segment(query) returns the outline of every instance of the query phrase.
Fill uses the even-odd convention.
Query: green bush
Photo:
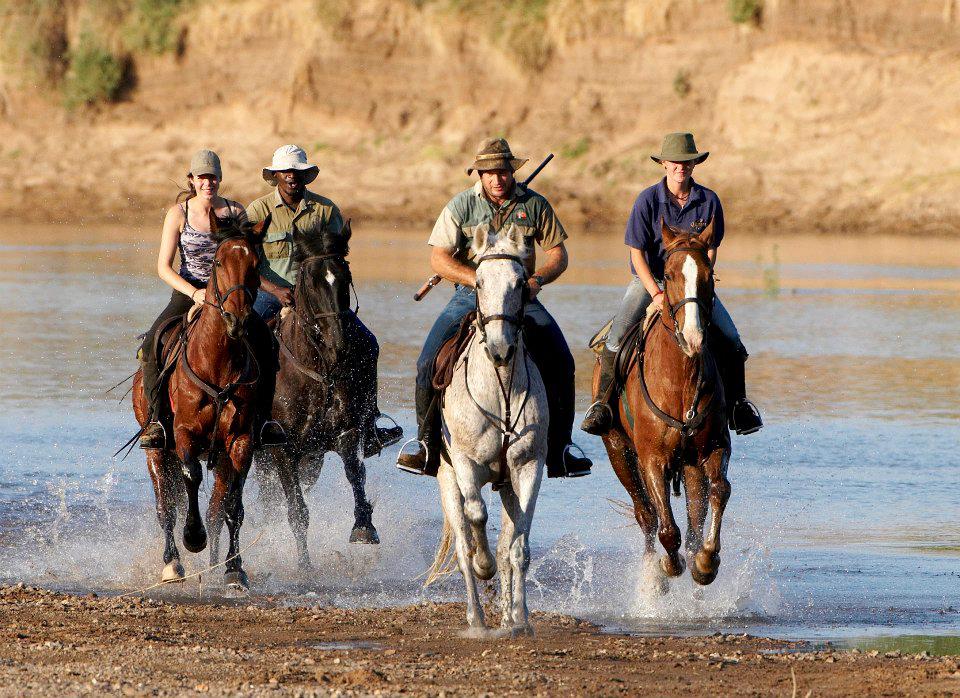
[[[66,70],[67,57],[66,13],[62,0],[0,0],[0,55],[8,65],[21,69],[26,77],[48,82],[57,82]]]
[[[762,10],[762,0],[728,0],[728,12],[731,19],[734,23],[741,24],[745,24],[750,23],[759,24]]]
[[[119,94],[123,85],[125,70],[124,60],[105,49],[91,33],[85,31],[80,35],[75,48],[71,49],[69,56],[69,67],[64,78],[62,89],[65,106],[69,108],[101,102],[113,101]]]
[[[133,0],[130,15],[123,29],[124,44],[131,50],[160,54],[177,50],[179,46],[179,33],[175,21],[181,9],[182,0]]]
[[[560,150],[561,156],[567,159],[576,159],[586,154],[589,150],[591,145],[591,139],[585,136],[566,144]]]

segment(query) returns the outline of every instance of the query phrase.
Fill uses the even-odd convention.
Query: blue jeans
[[[627,330],[643,318],[652,299],[638,277],[633,278],[626,291],[618,309],[606,341],[606,345],[609,350],[615,352],[619,348],[620,342]],[[731,317],[719,298],[715,296],[712,315],[712,323],[734,347],[742,349],[743,345],[738,331]]]
[[[259,288],[253,308],[265,321],[270,319],[277,315],[283,306],[277,297],[261,288]]]
[[[542,376],[546,389],[550,414],[548,462],[562,463],[563,448],[571,442],[575,408],[575,362],[558,324],[538,299],[526,305],[524,329],[527,346]],[[433,394],[432,375],[435,357],[441,345],[455,334],[464,316],[476,308],[475,290],[459,285],[431,328],[417,362],[417,391],[422,395]],[[424,415],[418,410],[418,421],[422,429]],[[418,407],[426,402],[421,396]]]

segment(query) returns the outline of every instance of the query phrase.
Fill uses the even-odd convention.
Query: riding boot
[[[281,425],[272,419],[272,412],[279,366],[277,355],[276,340],[263,324],[259,331],[254,330],[253,342],[260,370],[260,376],[256,387],[255,396],[256,403],[253,430],[255,448],[266,448],[286,445],[288,439],[285,431]]]
[[[158,364],[151,351],[151,355],[144,354],[141,361],[143,395],[148,404],[148,422],[140,436],[139,445],[141,449],[163,449],[166,445],[166,436],[164,428],[160,420],[160,407],[162,388],[160,384],[160,373]]]
[[[592,461],[586,457],[582,450],[572,442],[572,432],[574,417],[575,390],[572,375],[568,384],[562,387],[552,381],[547,381],[547,399],[550,417],[548,430],[547,471],[547,478],[571,478],[589,475],[591,471]],[[581,452],[579,456],[575,455],[571,449],[576,449]]]
[[[415,405],[418,424],[417,451],[413,453],[400,453],[397,460],[397,467],[401,470],[415,474],[427,474],[435,476],[439,468],[439,397],[432,388],[423,388],[417,385],[415,397]]]
[[[739,435],[752,434],[764,426],[761,417],[756,407],[746,398],[745,377],[745,364],[748,354],[743,345],[735,347],[727,347],[723,354],[723,366],[722,377],[725,396],[728,407],[728,419],[729,427]]]
[[[581,430],[594,435],[603,435],[607,433],[613,424],[613,413],[610,402],[615,376],[615,365],[617,353],[608,349],[604,344],[600,358],[600,372],[598,388],[594,396],[594,402],[589,408],[581,425]]]

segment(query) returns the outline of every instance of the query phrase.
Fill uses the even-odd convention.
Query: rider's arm
[[[185,221],[183,211],[179,206],[175,205],[168,210],[164,221],[160,248],[157,263],[157,272],[161,279],[174,289],[191,298],[198,303],[203,301],[204,289],[195,289],[193,285],[178,274],[173,268],[173,263],[177,249],[181,229]]]
[[[543,286],[555,280],[567,269],[569,257],[563,241],[553,247],[543,251],[544,262],[528,280],[527,284],[530,290],[530,299],[535,298]],[[537,284],[536,275],[543,279],[542,284]]]
[[[476,283],[476,271],[454,257],[455,249],[433,246],[431,252],[431,266],[434,272],[443,278],[454,283],[470,287],[474,287]]]
[[[630,252],[631,261],[637,276],[657,306],[662,303],[662,293],[651,271],[643,250],[631,247]]]

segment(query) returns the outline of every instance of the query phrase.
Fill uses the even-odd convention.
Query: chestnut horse
[[[655,553],[655,532],[666,553],[659,565],[668,577],[680,576],[686,564],[679,554],[682,539],[670,505],[670,482],[677,496],[682,480],[686,496],[688,522],[686,544],[692,579],[703,586],[712,582],[718,574],[721,520],[731,489],[726,474],[731,449],[722,384],[707,340],[714,294],[713,268],[708,256],[713,236],[712,224],[697,236],[662,225],[665,260],[663,312],[629,334],[641,341],[624,341],[619,373],[625,389],[617,402],[615,426],[602,438],[616,474],[632,499],[635,517],[645,536],[644,564],[651,564]],[[703,538],[708,500],[711,512],[710,532]],[[595,385],[599,378],[599,363],[594,373]]]
[[[211,538],[211,563],[217,562],[219,537],[225,521],[229,531],[229,546],[224,581],[228,588],[245,591],[249,585],[238,553],[240,528],[243,520],[242,490],[252,461],[252,427],[260,370],[247,329],[259,283],[257,245],[262,235],[262,226],[230,224],[230,229],[222,229],[224,222],[211,215],[211,232],[219,242],[200,315],[182,334],[183,344],[168,382],[167,394],[173,417],[174,450],[147,449],[147,466],[154,484],[159,522],[165,535],[163,582],[179,581],[185,575],[174,538],[176,510],[185,497],[187,506],[183,535],[184,547],[197,554],[207,546],[207,535],[199,513],[198,494],[203,475],[200,458],[206,456],[209,467],[216,471],[206,518]],[[133,404],[137,420],[143,427],[149,417],[139,372],[134,381]]]

